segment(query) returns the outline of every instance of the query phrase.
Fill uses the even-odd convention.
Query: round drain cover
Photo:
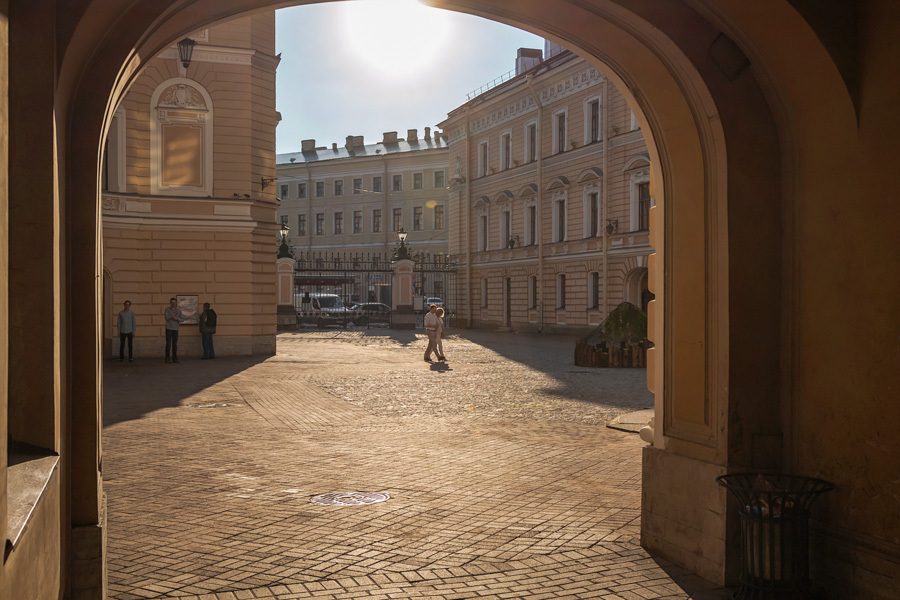
[[[319,495],[310,499],[310,502],[325,505],[347,506],[371,504],[382,502],[390,498],[389,494],[376,492],[339,492]]]

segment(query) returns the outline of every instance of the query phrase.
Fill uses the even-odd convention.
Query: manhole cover
[[[385,501],[390,498],[389,494],[376,492],[339,492],[319,495],[311,498],[310,502],[325,505],[347,506],[371,504]]]

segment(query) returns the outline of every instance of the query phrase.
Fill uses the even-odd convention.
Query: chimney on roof
[[[397,139],[397,131],[391,132],[384,132],[383,137],[383,144],[396,144],[398,140]]]
[[[429,127],[425,127],[424,140],[427,141],[431,141],[432,137],[431,136],[431,128]]]
[[[301,144],[301,148],[302,152],[313,152],[316,148],[314,139],[307,140],[302,140]]]
[[[410,143],[417,142],[418,140],[417,133],[417,129],[408,129],[407,139],[406,141]]]
[[[516,65],[516,76],[526,71],[539,64],[542,59],[542,51],[539,49],[519,48],[517,52]]]
[[[345,147],[348,151],[352,151],[353,147],[353,136],[347,136],[346,138]]]
[[[332,151],[336,152],[338,151],[337,144],[338,143],[333,143],[332,146]]]

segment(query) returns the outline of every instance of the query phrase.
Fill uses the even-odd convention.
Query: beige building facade
[[[639,124],[619,91],[594,65],[548,41],[542,62],[540,51],[520,49],[516,76],[456,108],[442,124],[450,142],[450,252],[459,257],[462,304],[456,313],[471,325],[554,332],[595,329],[620,302],[627,301],[647,310],[649,299],[647,269],[650,253],[650,159]]]
[[[409,129],[405,138],[398,138],[397,132],[386,132],[381,142],[367,145],[362,136],[347,136],[345,144],[317,147],[315,140],[302,140],[300,152],[278,154],[277,161],[279,207],[277,211],[279,222],[289,227],[289,243],[294,252],[315,251],[339,254],[377,254],[389,257],[398,242],[397,233],[402,229],[408,232],[407,244],[416,252],[438,255],[447,253],[447,205],[446,172],[448,147],[446,141],[426,127],[422,138],[416,129]]]
[[[184,304],[187,321],[179,327],[179,356],[201,355],[201,347],[195,311],[208,301],[219,315],[215,344],[217,354],[273,354],[275,347],[275,269],[272,239],[275,234],[275,188],[272,184],[276,127],[275,76],[279,59],[274,54],[274,10],[189,33],[195,43],[188,68],[182,64],[176,43],[146,63],[114,113],[107,139],[101,173],[102,200],[104,349],[116,357],[120,348],[116,316],[128,299],[138,320],[134,338],[135,359],[162,358],[165,344],[164,311],[173,296]]]
[[[737,506],[714,481],[722,473],[763,469],[820,477],[837,484],[813,509],[810,522],[812,579],[835,598],[893,599],[900,596],[900,427],[897,299],[900,295],[897,187],[900,89],[900,6],[892,0],[837,2],[694,0],[587,0],[561,3],[484,0],[474,4],[435,0],[437,7],[470,12],[547,35],[604,70],[636,112],[650,158],[650,209],[649,337],[655,344],[648,359],[648,384],[656,398],[653,442],[643,449],[641,541],[652,553],[714,581],[734,583],[741,556]],[[0,599],[103,598],[106,565],[102,427],[104,330],[101,151],[118,107],[144,66],[178,40],[219,21],[285,5],[271,0],[121,2],[117,0],[0,0],[0,334],[0,435],[11,442],[0,446],[0,533],[7,546],[0,570]],[[24,509],[28,527],[17,526],[8,516]],[[22,485],[21,467],[28,464],[35,486]],[[273,235],[265,235],[265,252],[271,258]]]

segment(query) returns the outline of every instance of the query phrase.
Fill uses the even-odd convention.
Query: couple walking
[[[429,308],[429,312],[425,317],[424,321],[429,341],[424,357],[425,362],[433,362],[431,358],[432,351],[435,353],[439,361],[445,361],[442,345],[442,338],[444,337],[443,308],[438,308],[435,304],[431,304]]]

